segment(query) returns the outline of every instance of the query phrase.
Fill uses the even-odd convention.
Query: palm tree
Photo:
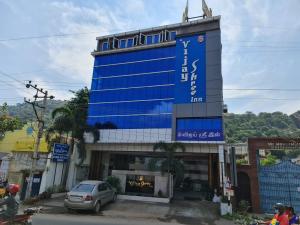
[[[175,176],[176,181],[176,185],[182,181],[184,174],[184,166],[182,162],[177,158],[176,157],[176,152],[185,152],[185,146],[181,143],[178,142],[170,143],[160,142],[154,144],[153,148],[154,152],[159,150],[164,153],[164,158],[161,162],[160,166],[159,166],[162,173],[162,174],[166,172]],[[152,170],[156,167],[157,159],[152,158],[154,159],[151,159],[148,165],[148,169]],[[168,185],[170,182],[168,178],[168,180]]]
[[[84,134],[87,130],[87,132],[92,132],[94,136],[94,143],[99,139],[99,133],[97,127],[90,126],[86,123],[87,119],[87,113],[89,96],[89,92],[87,87],[76,92],[71,91],[76,95],[62,107],[56,108],[52,113],[52,119],[54,119],[53,125],[56,125],[51,129],[54,130],[64,132],[67,134],[67,138],[70,134],[71,140],[71,146],[70,151],[73,152],[73,148],[76,140],[79,151],[80,165],[84,160],[86,155],[84,139]],[[57,121],[57,123],[54,122]]]
[[[72,125],[72,121],[68,117],[61,115],[55,118],[51,126],[46,129],[45,136],[46,141],[48,144],[48,149],[50,152],[52,148],[54,143],[60,143],[64,142],[67,143],[70,131],[71,131]]]

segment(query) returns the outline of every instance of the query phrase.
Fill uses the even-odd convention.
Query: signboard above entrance
[[[179,141],[224,141],[222,118],[183,118],[181,119],[177,119],[176,128],[176,140]]]
[[[206,101],[206,57],[205,53],[206,51],[206,36],[203,34],[197,35],[179,38],[176,41],[176,60],[175,93],[175,104],[194,103],[200,103]]]

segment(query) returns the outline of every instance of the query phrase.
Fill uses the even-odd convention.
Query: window
[[[121,39],[120,41],[119,48],[126,48],[126,44],[127,40],[125,39]]]
[[[99,193],[101,191],[103,191],[107,190],[107,185],[104,183],[100,184],[99,183],[98,189]]]
[[[159,42],[163,42],[164,40],[164,31],[161,31],[160,34],[160,38]]]
[[[140,35],[139,44],[142,45],[146,44],[146,36],[145,35],[141,33]]]
[[[112,190],[113,189],[111,185],[108,183],[106,183],[107,187],[107,189]]]
[[[127,47],[133,47],[134,43],[134,39],[133,38],[129,38],[127,41]]]
[[[119,48],[119,39],[115,38],[113,40],[113,48],[115,49]]]
[[[72,191],[79,192],[92,192],[94,188],[95,185],[90,184],[86,184],[82,183],[78,185],[73,188]]]
[[[159,43],[160,41],[160,34],[155,34],[153,37],[153,41],[154,45],[155,43]]]
[[[170,37],[170,32],[166,30],[165,31],[164,35],[165,33],[164,37],[164,41],[169,41]]]
[[[147,35],[146,40],[146,44],[149,45],[153,43],[153,36],[151,35]]]
[[[138,45],[138,35],[136,35],[133,40],[133,45],[136,46]]]
[[[170,34],[170,39],[171,41],[176,39],[176,31],[171,31]]]
[[[102,51],[105,51],[109,49],[109,45],[108,42],[103,42],[102,45]]]
[[[109,38],[108,40],[109,44],[109,49],[113,49],[114,47],[114,39],[113,38]]]

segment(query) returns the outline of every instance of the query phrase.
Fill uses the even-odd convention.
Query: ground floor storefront
[[[169,192],[165,186],[167,183],[170,184],[171,180],[166,178],[167,174],[161,174],[160,164],[165,158],[164,152],[154,152],[152,149],[153,144],[92,144],[87,146],[90,155],[89,174],[89,179],[97,179],[104,180],[109,176],[118,174],[122,174],[125,176],[119,176],[124,184],[122,190],[123,194],[148,196],[157,197],[166,196]],[[219,189],[220,185],[220,169],[219,150],[219,146],[210,144],[186,144],[186,152],[177,152],[175,155],[176,159],[182,163],[184,170],[181,176],[172,176],[172,197],[180,199],[212,199],[212,194],[214,189]],[[162,188],[157,189],[157,185]]]

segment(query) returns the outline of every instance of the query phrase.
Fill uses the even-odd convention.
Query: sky
[[[29,80],[46,90],[57,99],[68,100],[72,95],[68,90],[76,90],[85,86],[90,87],[93,65],[93,58],[90,53],[96,48],[95,37],[103,35],[181,22],[182,14],[187,0],[47,0],[0,0],[0,105],[4,102],[11,104],[22,103],[25,97],[29,98],[34,94],[31,90],[25,88],[24,83]],[[255,113],[280,111],[290,114],[300,109],[300,13],[300,0],[206,0],[208,6],[212,8],[214,15],[221,15],[222,48],[222,70],[224,89],[224,101],[228,106],[229,112],[240,113],[250,111]],[[201,0],[189,0],[189,17],[202,15]]]

